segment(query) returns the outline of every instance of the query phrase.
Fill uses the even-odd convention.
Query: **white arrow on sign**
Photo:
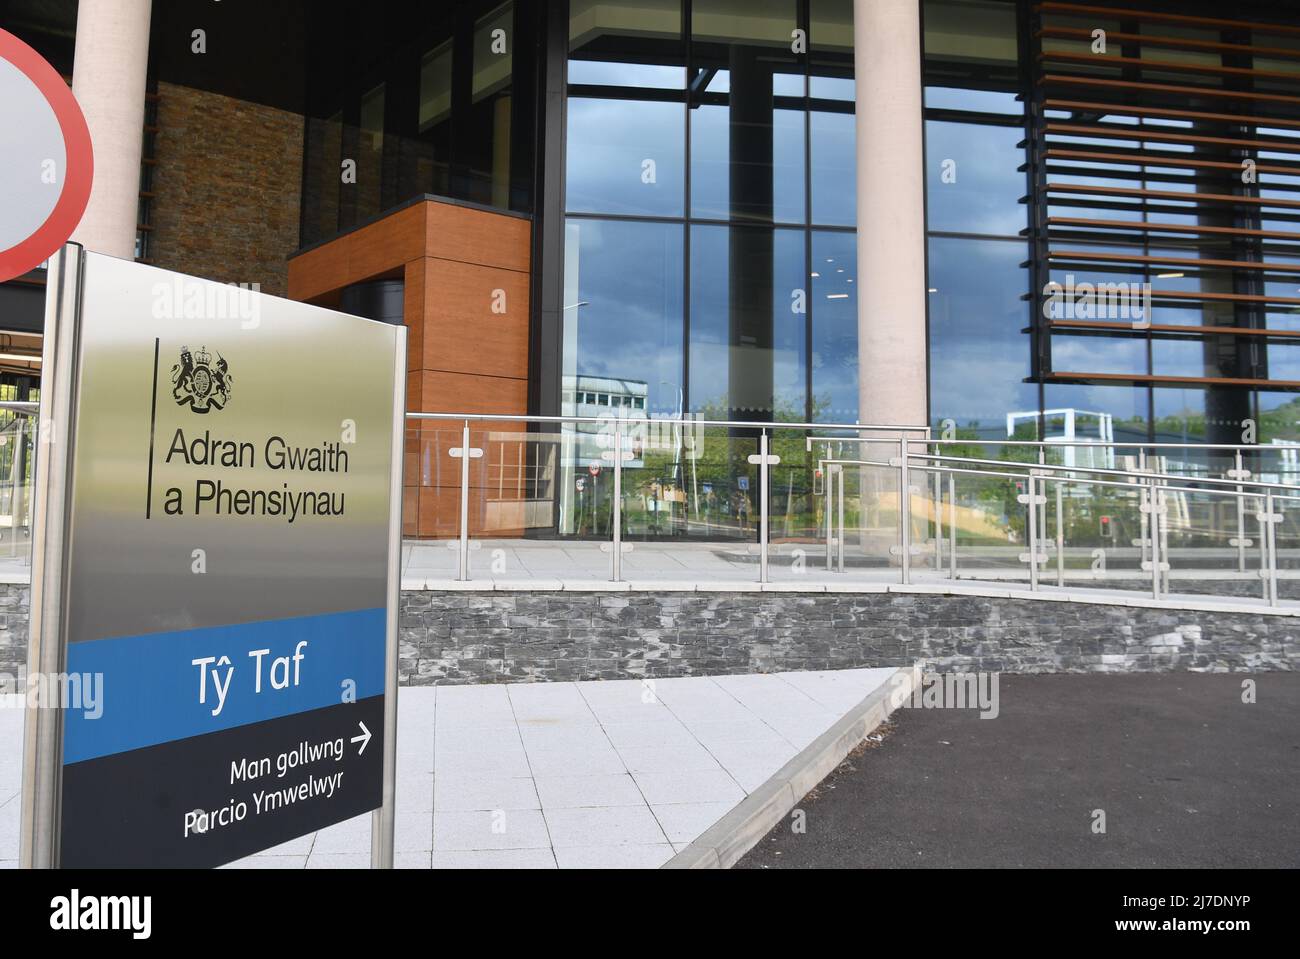
[[[350,741],[354,743],[361,741],[361,745],[359,749],[359,755],[363,754],[366,747],[372,737],[372,735],[364,723],[359,721],[358,725],[362,731],[361,735],[353,737]]]

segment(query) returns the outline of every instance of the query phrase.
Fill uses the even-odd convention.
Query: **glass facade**
[[[856,415],[856,344],[851,0],[639,0],[635,3],[571,0],[569,14],[564,277],[564,413],[577,412],[577,383],[598,378],[630,383],[652,417],[687,414],[743,420],[855,419]]]
[[[1036,438],[1041,402],[1039,387],[1033,381],[1028,270],[1023,266],[1030,253],[1023,234],[1026,228],[1025,125],[1018,55],[1017,17],[1014,3],[929,0],[924,5],[926,186],[929,278],[928,288],[930,416],[933,426],[958,438]]]
[[[1227,444],[1297,437],[1284,389],[1300,387],[1289,332],[1294,330],[1299,236],[1285,205],[1295,202],[1295,124],[1275,122],[1297,91],[1294,27],[1248,24],[1249,19],[1277,20],[1281,7],[1239,9],[1240,24],[1212,18],[1215,11],[1192,4],[1178,11],[1177,27],[1139,11],[1117,11],[1111,16],[1066,7],[1043,14],[1026,46],[1026,96],[1039,118],[1030,130],[1038,283],[1078,291],[1074,298],[1044,305],[1037,349],[1045,409],[1083,408],[1112,421],[1115,440]],[[1102,290],[1125,292],[1142,313],[1131,311]],[[1099,43],[1092,29],[1112,38]]]
[[[309,17],[310,38],[300,240],[304,246],[329,238],[414,197],[430,194],[522,212],[532,211],[535,142],[534,71],[537,10],[530,4],[472,1],[422,7],[417,29],[392,30],[382,19]]]
[[[1197,332],[1196,327],[1296,329],[1293,311],[1247,303],[1252,295],[1294,295],[1295,285],[1282,280],[1248,283],[1195,259],[1267,260],[1283,268],[1296,261],[1290,246],[1260,254],[1256,241],[1236,241],[1215,252],[1213,239],[1158,238],[1151,221],[1196,233],[1198,227],[1290,230],[1286,219],[1246,222],[1191,194],[1237,192],[1213,167],[1223,167],[1197,136],[1232,131],[1176,116],[1187,103],[1142,90],[1144,79],[1186,85],[1185,69],[1221,73],[1219,53],[1186,53],[1135,44],[1138,30],[1207,45],[1246,41],[1207,27],[1142,26],[1089,12],[1031,23],[1013,3],[996,0],[924,0],[924,27],[931,422],[973,438],[1111,439],[1122,442],[1240,442],[1248,419],[1271,439],[1297,436],[1284,393],[1256,392],[1250,379],[1300,382],[1292,358],[1299,353],[1286,341]],[[1036,322],[1034,292],[1048,283],[1066,287],[1129,285],[1171,291],[1150,304],[1145,325],[1099,322],[1055,310]],[[1121,74],[1097,72],[1106,54],[1092,48],[1094,27],[1131,41],[1111,54],[1135,60],[1182,57],[1183,66],[1166,75],[1124,75],[1149,107],[1107,109],[1095,87]],[[1044,81],[1032,40],[1038,37],[1045,57],[1088,58],[1079,88]],[[1291,196],[1299,177],[1261,173],[1259,195]],[[1258,135],[1295,138],[1295,130],[1258,128]],[[1046,190],[1044,181],[1067,181],[1080,191]],[[1133,189],[1164,192],[1173,202],[1146,198]],[[1033,155],[1033,136],[1041,136],[1041,154]],[[1066,89],[1072,98],[1069,110],[1059,105]],[[1024,263],[1044,264],[1037,277]]]
[[[628,399],[656,418],[688,414],[740,420],[851,422],[858,418],[852,0],[585,0],[532,4],[466,1],[431,9],[418,31],[352,38],[376,26],[313,23],[301,243],[315,243],[424,192],[541,215],[553,225],[535,250],[534,268],[553,282],[546,328],[559,346],[537,359],[549,372],[538,411],[577,412],[592,380],[625,384]],[[1293,235],[1295,125],[1261,116],[1249,135],[1277,146],[1257,150],[1258,181],[1243,192],[1267,202],[1246,218],[1191,196],[1222,189],[1222,148],[1195,135],[1240,133],[1177,113],[1185,105],[1145,92],[1124,110],[1090,112],[1060,107],[1061,91],[1044,81],[1044,59],[1105,77],[1104,59],[1073,67],[1090,49],[1066,13],[1038,14],[1017,0],[922,0],[930,423],[984,439],[1080,436],[1121,440],[1236,441],[1247,418],[1270,440],[1300,436],[1287,396],[1300,385],[1300,348],[1282,334],[1298,332]],[[1129,39],[1116,55],[1138,63],[1181,56],[1179,65],[1151,78],[1214,90],[1231,67],[1213,45],[1250,41],[1210,27],[1159,27],[1103,17],[1098,24]],[[1156,330],[1042,321],[1036,300],[1046,284],[1148,283],[1169,293],[1151,306]],[[1263,60],[1273,92],[1292,90],[1288,57]],[[1265,260],[1276,269],[1257,271],[1185,264],[1188,259]],[[539,159],[552,142],[564,167],[562,189]],[[1133,189],[1164,192],[1162,201],[1086,192]],[[1044,190],[1042,170],[1069,180],[1078,193]],[[1081,218],[1100,218],[1132,229],[1057,226]],[[541,78],[563,75],[565,98],[547,96]],[[1200,228],[1237,231],[1231,240],[1192,238]],[[1037,162],[1034,150],[1049,147],[1072,158]],[[1251,338],[1223,331],[1244,326],[1270,334]],[[1201,52],[1177,51],[1175,41],[1201,43]],[[1153,220],[1189,233],[1151,231]]]

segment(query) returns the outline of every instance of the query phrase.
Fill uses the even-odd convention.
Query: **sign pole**
[[[371,866],[376,869],[392,869],[394,857],[398,671],[402,540],[403,466],[405,427],[407,342],[404,328],[396,343],[390,483],[390,515],[388,563],[385,674],[383,785],[383,805],[372,813]]]
[[[67,244],[49,260],[43,355],[43,379],[34,445],[30,627],[27,684],[37,683],[41,676],[59,676],[64,672],[63,615],[65,610],[66,518],[71,482],[77,347],[80,308],[83,249],[78,244]],[[20,848],[20,864],[24,869],[57,867],[62,763],[63,710],[43,704],[25,711]]]

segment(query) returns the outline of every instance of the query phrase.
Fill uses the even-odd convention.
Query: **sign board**
[[[68,867],[201,867],[222,864],[382,806],[392,769],[401,441],[405,360],[405,329],[68,247],[52,264],[47,322],[46,361],[41,410],[44,509],[34,547],[33,612],[44,662],[53,643],[62,654],[62,670],[100,692],[91,707],[61,709],[50,864]],[[60,562],[51,565],[56,535],[67,545]],[[29,738],[28,771],[43,759]],[[68,280],[80,263],[80,296]],[[53,344],[49,319],[60,320]]]
[[[593,462],[589,464],[588,470],[591,476],[596,477],[601,473],[601,465],[597,462]]]
[[[741,475],[737,477],[737,486],[740,491],[749,491],[749,477],[746,475]]]
[[[88,202],[93,175],[93,148],[86,121],[66,82],[55,69],[32,48],[8,31],[0,29],[0,153],[5,159],[5,174],[0,180],[0,282],[15,278],[37,267],[60,248],[80,222]]]

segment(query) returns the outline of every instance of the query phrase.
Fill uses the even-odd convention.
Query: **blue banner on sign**
[[[68,709],[65,714],[64,763],[68,764],[280,717],[384,694],[386,610],[377,608],[287,619],[73,643],[68,646],[68,674],[102,675],[101,695],[94,709]]]

